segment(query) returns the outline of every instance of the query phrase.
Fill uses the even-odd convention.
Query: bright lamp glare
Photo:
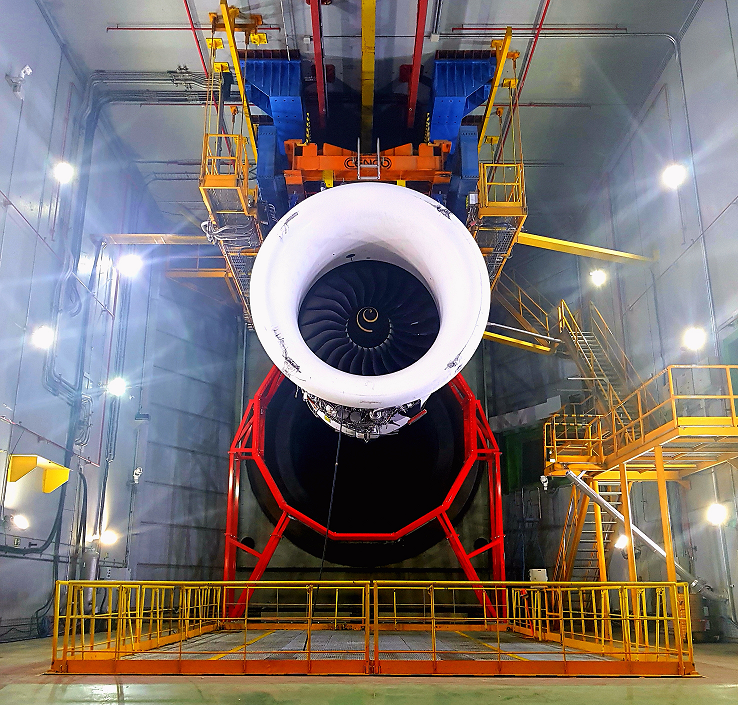
[[[620,549],[624,549],[628,544],[628,538],[625,534],[621,534],[616,541],[615,546],[615,548]]]
[[[696,351],[700,350],[705,346],[707,338],[705,331],[703,329],[696,327],[691,327],[683,332],[682,342],[684,347],[690,350]]]
[[[607,280],[607,273],[601,269],[597,269],[590,272],[590,277],[595,287],[601,287]]]
[[[671,189],[676,189],[683,184],[687,177],[687,170],[682,164],[671,164],[664,169],[661,176],[662,182],[665,186]]]
[[[54,332],[52,328],[45,325],[43,325],[36,328],[31,335],[31,343],[37,348],[44,350],[48,350],[52,345],[54,341]]]
[[[91,255],[82,254],[79,258],[77,269],[77,274],[86,276],[90,274],[92,270],[94,263],[94,259]]]
[[[714,526],[720,526],[726,523],[728,516],[728,511],[725,505],[714,503],[708,507],[706,515],[707,521]]]
[[[16,514],[11,517],[11,520],[15,527],[19,529],[24,530],[28,529],[30,525],[29,520],[25,516],[20,514]]]
[[[111,395],[119,397],[125,394],[127,388],[127,384],[125,380],[120,377],[116,377],[110,381],[107,385],[107,390]]]
[[[74,178],[74,168],[69,162],[61,161],[54,166],[53,173],[56,180],[61,184],[67,184]]]
[[[100,543],[104,545],[112,545],[116,543],[118,539],[118,534],[114,531],[107,529],[102,534],[100,537]]]
[[[116,266],[117,269],[122,276],[131,278],[135,277],[143,266],[143,260],[138,255],[132,254],[127,254],[121,256],[118,260]]]

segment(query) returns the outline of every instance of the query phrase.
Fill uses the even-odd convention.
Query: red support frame
[[[443,502],[439,506],[396,531],[387,533],[338,532],[326,529],[324,525],[289,505],[282,495],[264,460],[265,413],[269,403],[285,376],[274,366],[247,407],[230,449],[230,457],[225,541],[224,580],[233,581],[236,577],[236,554],[239,548],[259,559],[248,580],[259,580],[263,575],[290,521],[295,520],[334,541],[396,541],[434,520],[439,521],[466,576],[471,581],[480,581],[470,559],[488,550],[492,552],[492,580],[499,581],[505,580],[500,471],[500,452],[481,405],[461,375],[457,376],[448,383],[462,408],[464,433],[465,461]],[[244,545],[237,539],[241,467],[244,461],[252,461],[260,473],[282,514],[263,551],[259,552]],[[477,462],[486,463],[489,483],[489,495],[491,538],[487,545],[471,553],[467,553],[449,519],[447,513],[471,470]],[[251,590],[244,590],[234,604],[232,591],[226,598],[228,617],[238,617],[242,615]],[[495,613],[487,595],[480,589],[477,596],[491,616]]]
[[[316,69],[316,81],[319,115],[319,125],[322,130],[326,127],[326,119],[327,113],[324,62],[321,17],[321,0],[307,0],[310,8],[313,37],[315,69]]]
[[[413,55],[411,75],[408,88],[407,128],[413,128],[415,120],[418,90],[422,58],[425,29],[427,14],[428,0],[418,0],[415,40]]]

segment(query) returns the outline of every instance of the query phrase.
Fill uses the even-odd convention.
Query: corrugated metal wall
[[[0,66],[13,77],[28,63],[34,72],[26,78],[21,101],[5,81],[0,88],[0,426],[0,486],[4,496],[0,542],[0,640],[44,633],[53,576],[67,577],[82,513],[83,473],[87,484],[87,540],[96,532],[95,515],[101,510],[101,529],[115,530],[119,541],[102,549],[100,576],[118,578],[211,578],[221,574],[227,456],[241,385],[236,363],[239,352],[237,309],[219,306],[165,277],[156,249],[141,251],[146,263],[139,275],[128,283],[118,279],[112,264],[119,249],[102,247],[90,292],[86,288],[99,234],[122,232],[158,232],[167,227],[126,152],[103,116],[95,135],[79,265],[75,276],[67,271],[74,228],[70,228],[79,180],[61,186],[52,178],[52,167],[61,159],[74,161],[81,134],[80,112],[86,77],[76,73],[33,0],[4,4],[0,35]],[[90,397],[91,414],[85,417],[88,439],[75,447],[68,484],[47,495],[40,491],[40,470],[14,483],[5,482],[9,454],[35,454],[63,463],[71,408],[44,375],[45,352],[30,345],[30,334],[40,325],[55,326],[54,301],[60,306],[56,336],[55,374],[74,380],[80,348],[84,349],[84,393]],[[115,405],[103,389],[110,376],[121,373],[129,388],[119,402],[118,422],[114,424]],[[63,510],[58,552],[53,541],[40,554],[64,492]],[[31,525],[22,531],[9,518],[23,514]],[[107,472],[104,508],[100,509],[101,488]]]

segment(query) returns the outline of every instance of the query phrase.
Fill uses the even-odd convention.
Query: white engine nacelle
[[[315,414],[344,433],[367,439],[396,431],[418,413],[428,396],[451,380],[471,358],[481,340],[489,315],[490,293],[488,272],[479,248],[463,224],[437,201],[408,188],[382,183],[357,183],[328,189],[299,203],[276,224],[260,249],[252,271],[250,293],[253,322],[263,348],[281,372],[302,390]]]

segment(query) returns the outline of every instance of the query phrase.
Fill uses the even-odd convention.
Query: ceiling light
[[[81,254],[78,261],[77,270],[77,274],[86,276],[90,274],[92,270],[94,263],[94,259],[91,255]]]
[[[664,186],[671,189],[676,189],[683,184],[687,177],[687,169],[681,164],[675,164],[668,165],[662,172],[661,179]]]
[[[15,527],[19,529],[24,530],[28,529],[30,525],[29,521],[24,515],[16,514],[11,517],[11,521]]]
[[[623,550],[628,544],[628,538],[625,534],[621,534],[618,538],[615,543],[615,548]]]
[[[143,261],[140,256],[133,254],[125,254],[120,257],[117,262],[116,267],[119,273],[123,276],[130,278],[135,277],[143,266]]]
[[[116,377],[110,381],[107,385],[107,392],[114,396],[120,397],[124,395],[127,389],[127,384],[125,380],[121,377]]]
[[[109,529],[105,529],[100,537],[100,543],[103,545],[112,545],[116,543],[118,539],[118,534],[114,531]]]
[[[694,351],[700,351],[705,345],[707,340],[707,336],[705,332],[702,328],[694,327],[690,327],[683,332],[682,342],[683,346],[688,349]]]
[[[65,161],[60,161],[54,166],[53,171],[54,178],[61,184],[67,184],[73,179],[75,171],[73,166],[69,163]]]
[[[601,287],[607,280],[607,274],[604,270],[600,269],[592,270],[589,275],[594,286]]]
[[[48,350],[52,345],[54,341],[54,330],[49,326],[43,325],[36,328],[31,335],[31,343],[37,348],[44,350]]]
[[[720,526],[726,523],[728,516],[728,511],[725,505],[717,503],[714,503],[708,507],[706,514],[707,521],[714,526]]]

